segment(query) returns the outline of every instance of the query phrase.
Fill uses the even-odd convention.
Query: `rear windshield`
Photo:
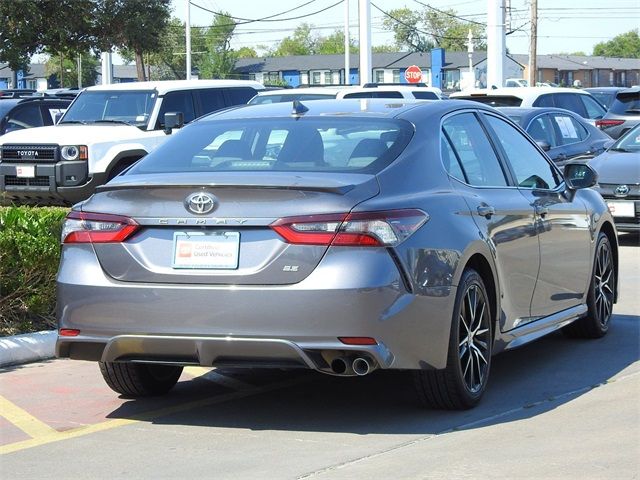
[[[640,91],[636,92],[618,93],[610,108],[610,112],[621,115],[640,115]]]
[[[339,118],[333,117],[291,118],[270,118],[196,122],[170,138],[165,143],[141,160],[129,173],[138,174],[171,172],[260,171],[295,171],[376,173],[391,163],[405,147],[414,132],[410,123],[398,119],[358,118]]]
[[[437,100],[439,99],[438,95],[434,92],[424,91],[412,91],[413,94],[416,99],[422,99]]]
[[[495,107],[518,107],[522,104],[522,99],[514,96],[497,96],[484,95],[480,96],[470,95],[471,96],[457,97],[454,98],[458,99],[470,100],[489,105]]]
[[[609,107],[613,101],[615,96],[614,92],[606,92],[588,91],[592,96],[596,98],[596,100],[606,108],[610,108]]]
[[[298,94],[264,95],[258,95],[249,100],[248,104],[252,105],[257,104],[264,104],[288,102],[296,100],[303,101],[337,98],[335,94],[323,93],[297,93]]]

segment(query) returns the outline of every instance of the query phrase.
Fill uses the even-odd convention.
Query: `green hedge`
[[[55,328],[55,278],[59,262],[61,225],[68,209],[56,207],[22,207],[0,207],[0,335],[9,335]]]

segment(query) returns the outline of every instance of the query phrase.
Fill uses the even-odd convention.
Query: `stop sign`
[[[419,83],[422,79],[422,72],[420,68],[416,65],[412,65],[406,69],[404,74],[405,78],[408,83]]]

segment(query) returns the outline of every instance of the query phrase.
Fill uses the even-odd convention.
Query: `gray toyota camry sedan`
[[[106,383],[117,392],[131,397],[164,393],[175,385],[185,364],[233,368],[306,368],[337,376],[365,375],[377,370],[413,370],[418,395],[426,405],[459,410],[477,405],[487,385],[493,355],[561,329],[570,336],[594,338],[606,335],[617,293],[618,245],[613,219],[599,194],[590,189],[597,176],[587,164],[568,165],[562,173],[524,132],[496,110],[475,102],[411,102],[383,100],[325,100],[239,107],[213,114],[173,133],[168,141],[71,211],[64,223],[62,259],[58,275],[58,357],[98,361]]]

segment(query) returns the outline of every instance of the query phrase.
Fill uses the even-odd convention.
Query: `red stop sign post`
[[[417,83],[421,82],[422,78],[422,72],[420,68],[416,65],[412,65],[406,69],[404,74],[405,78],[408,83]]]

